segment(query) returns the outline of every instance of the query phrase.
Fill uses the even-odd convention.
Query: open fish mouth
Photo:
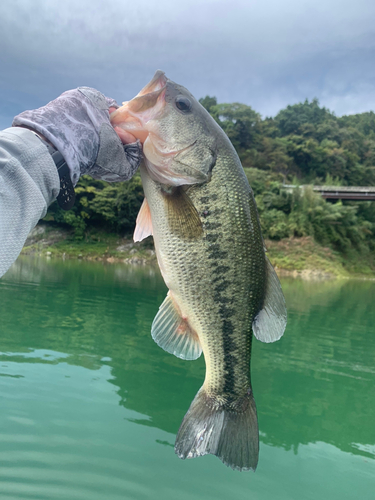
[[[139,96],[143,96],[143,95],[158,91],[166,87],[167,79],[164,72],[160,70],[157,70],[154,76],[150,82],[136,95]]]
[[[118,127],[132,134],[143,143],[144,143],[150,133],[146,125],[152,120],[154,120],[163,113],[165,106],[165,96],[167,83],[167,79],[163,71],[158,70],[152,79],[132,100],[124,102],[122,106],[110,115],[110,120],[113,127]]]

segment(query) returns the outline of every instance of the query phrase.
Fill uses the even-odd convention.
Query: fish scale
[[[224,400],[231,400],[246,393],[250,385],[250,364],[251,324],[264,292],[264,286],[256,277],[260,268],[264,272],[264,251],[254,199],[243,173],[241,165],[228,162],[228,155],[220,152],[209,183],[188,188],[187,193],[202,220],[203,233],[199,241],[186,241],[169,233],[168,217],[164,207],[162,192],[154,181],[144,178],[147,173],[143,170],[142,181],[153,218],[154,235],[164,235],[156,244],[162,268],[169,266],[167,285],[177,300],[183,302],[188,317],[193,316],[191,323],[196,326],[207,366],[205,387],[209,395],[219,395]],[[252,286],[257,291],[250,295]]]

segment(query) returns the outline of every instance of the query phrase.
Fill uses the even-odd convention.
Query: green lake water
[[[257,473],[232,471],[213,455],[184,461],[175,456],[173,445],[181,421],[204,378],[204,360],[184,361],[162,351],[150,338],[151,323],[167,291],[157,269],[25,258],[18,260],[0,282],[0,500],[33,499],[43,500],[206,499],[292,500],[317,499],[375,499],[375,282],[347,280],[315,282],[282,279],[289,315],[287,330],[280,342],[266,345],[254,340],[252,359],[252,382],[258,411],[260,434],[260,458]]]

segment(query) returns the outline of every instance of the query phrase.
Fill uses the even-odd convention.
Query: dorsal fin
[[[150,209],[146,198],[144,198],[143,202],[137,217],[136,222],[136,226],[133,237],[134,242],[141,241],[147,237],[153,234],[151,215]]]
[[[287,321],[287,314],[285,301],[279,280],[273,267],[266,255],[266,272],[267,276],[266,281],[266,288],[264,301],[262,309],[258,313],[254,320],[252,325],[254,334],[257,339],[263,342],[270,343],[278,340],[283,336]]]
[[[152,337],[156,343],[166,351],[182,359],[191,360],[197,359],[202,354],[202,349],[197,334],[191,329],[187,320],[182,318],[177,306],[175,305],[169,291],[168,295],[160,307],[158,312],[153,322],[151,331]]]

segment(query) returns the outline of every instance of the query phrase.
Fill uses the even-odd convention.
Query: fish
[[[280,339],[284,332],[287,320],[286,305],[279,280],[266,254],[254,196],[234,147],[220,126],[186,88],[169,80],[160,69],[138,95],[111,114],[112,125],[131,133],[143,143],[144,158],[140,170],[145,197],[137,219],[133,240],[140,241],[153,234],[158,265],[169,291],[151,326],[152,339],[164,350],[184,360],[196,360],[203,352],[206,368],[204,383],[193,400],[181,424],[176,438],[175,451],[180,458],[187,459],[212,454],[234,470],[244,471],[256,469],[259,455],[259,436],[256,406],[251,383],[250,365],[253,334],[260,341],[269,343]]]

